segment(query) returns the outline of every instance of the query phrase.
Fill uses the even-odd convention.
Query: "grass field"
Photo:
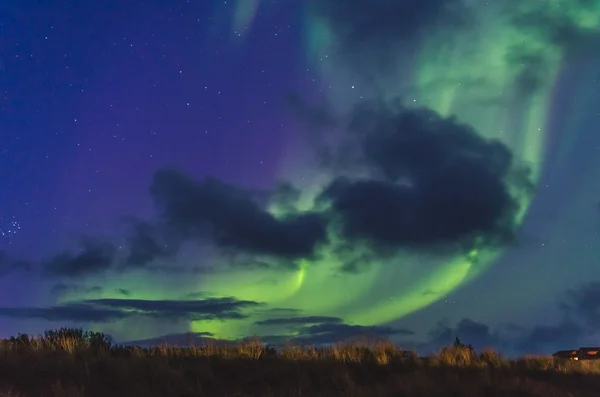
[[[252,339],[235,346],[219,346],[214,344],[185,348],[162,346],[147,348],[115,346],[104,335],[75,329],[62,329],[31,338],[24,335],[0,341],[0,397],[48,396],[57,397],[125,396],[129,397],[178,396],[410,396],[508,396],[515,397],[536,396],[543,397],[564,396],[583,397],[600,395],[600,361],[563,361],[545,357],[526,357],[516,360],[507,360],[492,351],[476,352],[466,347],[448,347],[431,357],[421,358],[413,353],[402,351],[391,343],[381,342],[342,343],[328,348],[318,348],[286,346],[277,350],[264,347],[258,339]]]

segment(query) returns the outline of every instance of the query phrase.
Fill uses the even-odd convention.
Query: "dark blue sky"
[[[1,204],[5,223],[14,216],[21,226],[19,234],[10,241],[16,249],[29,251],[31,241],[41,240],[43,249],[64,238],[66,233],[79,233],[90,227],[94,230],[119,215],[147,208],[142,196],[154,171],[165,164],[181,167],[198,176],[210,174],[251,185],[269,184],[277,167],[281,146],[286,138],[286,117],[282,111],[282,97],[286,90],[296,88],[298,77],[303,80],[301,51],[288,43],[298,41],[298,33],[287,26],[279,27],[281,14],[266,16],[246,42],[247,47],[232,46],[225,20],[218,22],[216,8],[208,2],[167,4],[156,2],[43,3],[3,7],[2,30],[2,190]]]

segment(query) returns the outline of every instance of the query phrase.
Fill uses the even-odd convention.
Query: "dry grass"
[[[378,342],[344,343],[325,348],[286,346],[277,351],[265,346],[256,338],[234,346],[205,345],[186,348],[177,348],[164,345],[148,348],[114,346],[103,335],[75,330],[64,329],[33,338],[23,336],[0,341],[0,397],[82,397],[105,396],[149,397],[158,396],[370,396],[437,396],[452,397],[506,396],[525,397],[600,396],[600,361],[569,362],[545,357],[527,357],[517,360],[507,360],[489,349],[477,354],[471,349],[463,347],[447,347],[432,357],[420,358],[415,353],[403,351],[390,343]]]

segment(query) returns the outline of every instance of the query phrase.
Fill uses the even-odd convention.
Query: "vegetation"
[[[34,338],[23,335],[0,341],[0,396],[71,397],[114,396],[140,397],[167,396],[408,396],[505,396],[522,397],[591,396],[600,393],[600,361],[562,361],[544,357],[527,357],[517,360],[508,360],[489,350],[478,353],[469,346],[462,345],[460,341],[431,357],[421,358],[414,353],[402,351],[390,343],[378,342],[344,343],[326,348],[286,346],[278,350],[266,347],[257,339],[251,339],[234,346],[219,346],[214,344],[185,348],[162,346],[150,348],[115,346],[106,335],[75,329],[59,329]]]

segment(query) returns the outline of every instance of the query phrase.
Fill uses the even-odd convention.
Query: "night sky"
[[[508,353],[544,352],[598,343],[600,319],[600,12],[600,0],[476,2],[464,0],[381,0],[95,1],[24,1],[0,6],[0,336],[39,332],[64,325],[105,332],[121,342],[195,333],[197,337],[237,339],[256,334],[272,344],[286,341],[328,343],[356,336],[383,337],[425,350],[453,342],[455,335],[477,347],[490,345]]]

